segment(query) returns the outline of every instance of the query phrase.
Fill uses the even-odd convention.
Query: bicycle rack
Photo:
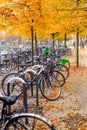
[[[8,81],[7,86],[7,96],[10,96],[10,85],[11,81],[15,81],[16,79],[19,80],[23,83],[23,105],[24,103],[25,112],[28,112],[27,107],[28,109],[27,98],[27,94],[26,83],[23,79],[19,77],[14,77],[16,78],[12,78]],[[36,108],[38,110],[39,114],[42,109],[39,105],[39,99],[38,88],[38,84],[36,79],[36,106],[31,106],[28,108]],[[11,106],[8,107],[8,112],[11,113]]]

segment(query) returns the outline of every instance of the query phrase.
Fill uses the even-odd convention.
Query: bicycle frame
[[[24,118],[25,120],[26,118],[25,122],[25,124],[27,120],[28,122],[27,118],[33,118],[33,123],[32,121],[33,127],[34,129],[34,125],[35,121],[34,122],[35,119],[40,120],[44,123],[46,124],[44,125],[50,126],[48,127],[52,130],[53,130],[57,129],[55,127],[50,121],[43,117],[39,115],[32,113],[22,113],[14,114],[9,112],[7,106],[8,108],[10,104],[11,105],[15,104],[16,101],[19,96],[20,95],[16,96],[16,94],[13,99],[13,102],[10,101],[12,100],[7,100],[10,98],[8,97],[2,97],[4,96],[0,94],[0,100],[3,101],[3,105],[1,114],[0,125],[1,123],[0,129],[7,130],[8,130],[9,127],[7,127],[11,124],[15,126],[13,126],[14,128],[17,127],[17,123],[18,119]],[[25,125],[22,127],[26,129],[27,128]],[[21,126],[19,129],[21,130]],[[22,126],[21,122],[20,125]],[[30,130],[30,128],[28,129]]]
[[[45,123],[53,130],[55,130],[55,126],[49,121],[45,118],[39,115],[32,113],[28,113],[26,112],[28,111],[24,111],[27,113],[22,113],[14,114],[10,111],[10,106],[14,104],[15,104],[15,103],[18,98],[23,92],[24,91],[20,92],[21,93],[17,95],[13,95],[8,97],[3,97],[3,95],[0,95],[0,100],[3,101],[3,105],[1,115],[0,124],[1,122],[1,127],[0,127],[1,129],[3,124],[3,130],[8,130],[5,128],[8,128],[8,126],[10,123],[14,125],[15,128],[15,124],[17,120],[17,119],[25,116],[27,119],[28,117],[32,118],[30,117],[40,120]],[[8,87],[12,80],[13,81],[14,80],[15,82],[16,79],[23,83],[23,84],[27,84],[26,83],[23,79],[19,77],[14,77],[16,78],[11,78],[8,82]],[[25,87],[26,86],[23,86],[25,90],[26,90]],[[27,105],[28,104],[23,104],[26,105]],[[28,106],[24,106],[26,107]]]
[[[31,80],[31,84],[35,81],[36,81],[37,78],[38,80],[38,85],[39,83],[39,82],[43,74],[44,71],[45,73],[44,74],[46,77],[46,72],[47,72],[44,66],[42,65],[34,65],[34,67],[33,65],[31,69],[26,69],[28,70],[24,71],[24,74],[29,73],[31,73],[36,77]],[[38,69],[40,70],[36,72],[35,70],[37,70]]]
[[[12,114],[10,111],[9,106],[10,108],[10,103],[9,105],[7,104],[3,101],[3,104],[1,112],[0,125],[3,125],[4,128],[6,124],[6,122],[9,122],[11,120]],[[4,96],[0,94],[0,98],[2,98]],[[0,126],[1,129],[3,127],[1,126]],[[14,101],[13,105],[15,103]],[[16,97],[16,96],[15,95],[15,97]],[[11,103],[11,105],[12,105],[12,104]],[[4,123],[5,124],[3,124],[3,123]]]

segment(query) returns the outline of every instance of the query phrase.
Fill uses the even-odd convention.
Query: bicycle
[[[66,48],[61,48],[63,49],[59,48],[55,50],[56,51],[51,52],[50,57],[51,58],[56,62],[66,66],[69,70],[70,66],[70,64],[69,60],[65,57],[65,58],[63,57],[67,54],[65,52]]]
[[[69,72],[70,64],[69,60],[65,59],[61,59],[60,57],[61,55],[60,54],[58,55],[54,54],[56,53],[55,52],[51,53],[50,57],[49,57],[54,65],[55,66],[54,69],[57,70],[57,71],[62,73],[65,78],[65,81],[69,76]]]
[[[38,129],[45,130],[56,130],[55,126],[48,120],[45,118],[39,115],[32,113],[21,113],[13,114],[15,113],[10,113],[9,108],[8,110],[9,106],[10,106],[14,105],[20,95],[21,94],[17,95],[14,95],[6,97],[4,97],[4,96],[0,94],[0,101],[4,102],[3,103],[3,106],[1,112],[0,125],[0,129],[3,130],[40,130]]]
[[[57,76],[60,74],[56,71],[54,69],[53,71],[49,73],[45,68],[45,66],[41,65],[36,65],[32,67],[32,69],[28,69],[24,72],[23,73],[22,77],[25,81],[27,85],[26,89],[29,90],[31,90],[32,95],[33,95],[33,91],[37,86],[38,86],[42,95],[47,99],[52,101],[56,100],[60,97],[62,89],[60,83],[60,81],[59,81]],[[17,93],[19,87],[19,91],[21,91],[20,88],[21,90],[21,86],[19,82],[20,81],[15,80],[14,83],[11,84],[10,88],[11,92],[9,93],[14,93],[15,90]],[[2,89],[5,95],[8,95],[7,86],[7,81],[5,86],[6,77],[7,78],[9,78],[9,76],[6,76],[2,81]],[[18,75],[18,73],[13,73],[13,77],[19,76]],[[37,73],[34,69],[37,69],[35,70],[39,69],[39,70]],[[55,94],[53,96],[54,90],[56,90]],[[28,75],[27,80],[26,78],[26,74]],[[8,74],[11,76],[12,76],[12,74]],[[35,88],[34,87],[35,85]]]
[[[2,62],[0,62],[0,72],[1,74],[5,74],[9,73],[12,69],[12,66],[10,62],[10,58],[6,58],[4,57]]]
[[[65,81],[69,76],[69,72],[70,64],[69,60],[65,58],[61,58],[62,55],[59,51],[59,54],[56,54],[56,50],[54,53],[54,51],[50,53],[50,55],[43,57],[45,56],[41,55],[38,57],[37,56],[35,60],[38,61],[35,63],[40,64],[48,63],[47,62],[47,60],[50,59],[53,66],[55,66],[54,69],[62,74],[65,78]]]

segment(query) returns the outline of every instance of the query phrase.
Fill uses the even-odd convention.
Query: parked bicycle
[[[61,87],[60,80],[59,78],[58,80],[58,76],[61,74],[56,71],[51,69],[50,73],[48,72],[49,71],[44,68],[48,66],[46,65],[47,66],[39,65],[35,65],[30,69],[28,69],[21,75],[17,73],[12,73],[6,76],[2,81],[2,89],[5,95],[8,95],[7,86],[7,81],[10,77],[11,75],[11,77],[22,76],[22,77],[26,82],[27,86],[26,88],[27,90],[31,90],[33,94],[33,89],[34,91],[37,86],[38,86],[41,93],[46,99],[50,100],[54,101],[52,100],[56,100],[60,97],[62,89]],[[20,90],[21,86],[18,81],[15,80],[14,85],[13,83],[10,87],[10,91],[11,89],[10,93],[14,93],[14,91],[18,92],[18,87]],[[55,95],[54,93],[55,91]]]
[[[39,115],[31,113],[21,113],[13,114],[15,113],[10,113],[8,108],[10,108],[8,107],[14,105],[20,95],[21,94],[17,95],[14,95],[6,97],[4,97],[4,96],[0,94],[0,101],[4,102],[3,103],[2,111],[1,112],[0,125],[0,129],[3,130],[1,129],[6,130],[41,130],[39,129],[44,130],[56,130],[56,129],[52,123],[50,121],[43,117]]]
[[[1,62],[0,60],[0,72],[1,74],[5,74],[9,73],[12,69],[12,65],[10,61],[10,58],[5,56],[4,55],[3,59],[1,58],[2,56],[0,58]]]

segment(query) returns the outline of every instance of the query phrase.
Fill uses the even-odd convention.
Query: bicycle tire
[[[31,81],[33,78],[34,74],[31,72],[26,71],[28,72],[24,72],[27,70],[19,70],[18,72],[19,76],[20,76],[27,82],[33,82]]]
[[[2,67],[0,67],[0,73],[4,74],[8,74],[11,70],[11,63],[9,62],[6,64],[5,65],[4,62]]]
[[[53,71],[49,74],[54,75],[55,72],[57,74],[55,74],[58,79],[59,84],[60,82],[61,88],[65,83],[65,79],[64,75],[60,72],[55,70],[51,70]]]
[[[68,59],[68,62],[64,64],[69,70],[70,68],[70,61]]]
[[[55,69],[63,74],[65,78],[65,81],[69,76],[69,69],[64,65],[57,63],[56,64],[56,68]]]
[[[12,129],[17,130],[41,130],[39,129],[44,130],[56,130],[56,129],[52,123],[45,118],[39,115],[31,113],[22,113],[20,114],[15,114],[10,120],[5,123],[4,130],[14,130]]]
[[[59,82],[58,78],[54,77],[53,75],[49,75],[49,78],[48,78],[44,76],[41,78],[39,85],[41,93],[43,96],[44,97],[48,100],[53,101],[57,100],[60,96],[61,94],[62,88]]]
[[[11,71],[16,69],[17,67],[17,63],[13,61],[10,61],[11,65]]]

